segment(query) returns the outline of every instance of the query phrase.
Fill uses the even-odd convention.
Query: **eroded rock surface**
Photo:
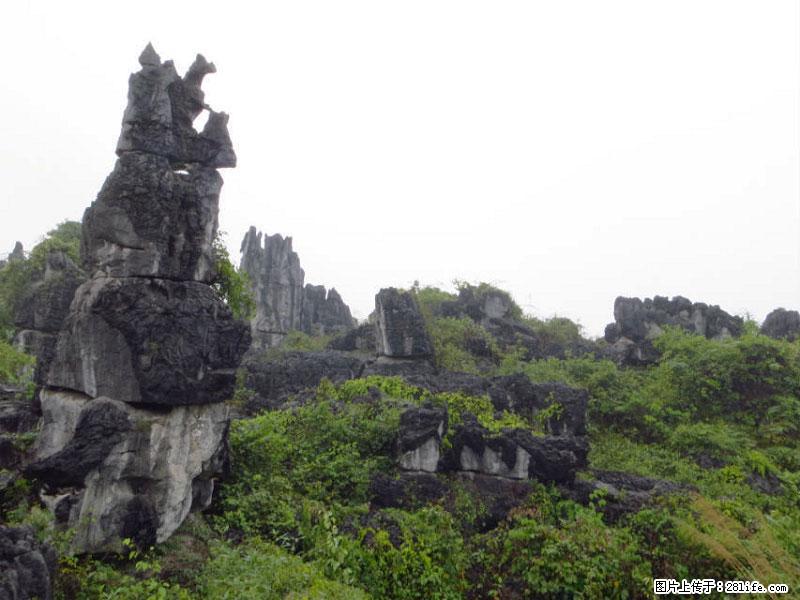
[[[33,530],[29,527],[8,527],[0,526],[0,600],[50,600],[52,596],[51,586],[56,574],[57,558],[52,548],[37,541]]]
[[[743,321],[741,317],[729,315],[718,306],[712,306],[702,303],[694,303],[680,295],[670,299],[656,295],[653,299],[646,299],[618,297],[615,301],[614,308],[615,322],[608,325],[605,331],[605,339],[610,345],[610,355],[623,364],[638,365],[650,364],[658,360],[658,353],[651,342],[668,326],[679,327],[687,331],[713,339],[721,339],[738,336],[742,333]]]
[[[116,551],[125,537],[145,546],[165,540],[177,528],[192,508],[205,508],[225,464],[229,418],[224,401],[232,396],[236,369],[251,340],[247,323],[237,321],[208,283],[215,277],[212,244],[217,232],[218,196],[223,181],[215,168],[236,164],[225,127],[226,115],[212,112],[204,132],[196,133],[191,121],[206,108],[200,83],[215,68],[200,55],[182,79],[170,61],[162,63],[150,45],[139,58],[143,69],[132,76],[116,165],[91,207],[85,213],[82,231],[82,259],[92,277],[76,289],[58,337],[40,398],[44,424],[36,443],[36,459],[25,468],[28,475],[43,483],[43,499],[54,510],[58,523],[74,529],[73,548],[78,553]]]
[[[64,252],[54,251],[47,254],[44,271],[38,274],[15,307],[14,314],[14,322],[18,330],[14,343],[21,350],[37,358],[34,380],[38,385],[43,384],[53,358],[57,336],[68,313],[77,287],[87,279],[85,275]]]
[[[433,354],[433,347],[426,330],[424,321],[417,302],[415,298],[411,293],[393,288],[384,288],[375,297],[375,326],[377,351],[379,355],[392,358],[409,358],[414,359],[431,358]]]
[[[777,308],[768,314],[763,323],[760,330],[762,334],[778,339],[785,339],[791,341],[800,338],[800,312],[793,310],[788,310],[781,308]]]
[[[301,267],[298,255],[292,249],[292,237],[284,237],[279,234],[267,235],[251,227],[242,241],[240,268],[249,276],[256,303],[256,313],[251,322],[251,327],[254,350],[261,350],[279,345],[290,331],[297,330],[312,335],[339,333],[355,327],[355,322],[348,308],[336,290],[304,283],[305,273]]]
[[[50,392],[41,399],[45,423],[63,423],[57,435],[45,435],[37,442],[39,460],[28,467],[27,474],[46,482],[45,501],[53,508],[58,520],[66,524],[80,523],[73,545],[95,552],[115,549],[119,543],[119,536],[132,538],[142,546],[164,541],[175,531],[192,508],[199,509],[207,507],[211,500],[214,479],[218,478],[227,460],[225,440],[229,424],[228,407],[223,404],[185,406],[164,410],[137,407],[104,397],[93,399],[67,392]]]
[[[82,285],[77,291],[72,311],[65,324],[70,334],[60,336],[47,382],[49,386],[77,391],[92,397],[106,396],[131,403],[172,406],[221,402],[229,397],[235,382],[235,370],[249,343],[246,328],[235,319],[209,286],[193,281],[175,281],[160,279],[96,277]]]

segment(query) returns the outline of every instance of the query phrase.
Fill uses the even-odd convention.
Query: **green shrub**
[[[503,597],[514,592],[520,597],[632,598],[646,596],[652,588],[652,566],[641,557],[637,537],[627,527],[613,527],[604,523],[599,513],[569,501],[559,500],[555,492],[540,489],[524,508],[517,510],[512,520],[502,527],[490,537],[483,561],[485,572],[481,587],[489,590],[488,597]]]
[[[273,545],[256,538],[251,538],[235,548],[221,542],[212,546],[212,557],[198,579],[199,598],[234,600],[245,598],[256,598],[266,600],[356,600],[368,598],[367,594],[356,588],[338,583],[325,578],[318,567],[311,563],[305,563],[300,559]]]
[[[255,313],[256,307],[248,274],[236,268],[231,261],[223,240],[224,232],[219,232],[213,244],[216,274],[212,286],[219,296],[228,306],[236,318],[246,320],[251,318]]]
[[[11,385],[26,385],[31,379],[33,370],[32,368],[35,363],[35,358],[19,351],[4,341],[0,339],[0,383]]]

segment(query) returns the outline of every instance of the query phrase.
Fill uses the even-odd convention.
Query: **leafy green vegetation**
[[[451,431],[469,412],[491,432],[520,427],[538,433],[558,404],[531,419],[496,410],[487,396],[431,392],[397,377],[370,376],[334,384],[327,380],[277,409],[232,422],[230,431],[231,469],[206,517],[194,516],[166,544],[145,553],[131,548],[121,556],[75,558],[63,552],[57,591],[58,598],[374,598],[379,599],[476,598],[650,598],[653,577],[735,579],[800,585],[800,342],[774,341],[748,326],[741,338],[717,341],[669,328],[654,342],[662,358],[649,367],[630,368],[590,356],[528,360],[524,349],[501,346],[481,324],[468,316],[447,316],[443,308],[458,297],[439,288],[414,288],[442,369],[493,375],[522,373],[534,382],[562,382],[589,392],[589,470],[578,475],[586,483],[605,470],[663,480],[679,491],[612,517],[607,507],[627,494],[598,488],[581,505],[559,488],[534,481],[524,483],[531,496],[503,519],[483,527],[492,506],[476,491],[471,478],[447,477],[448,493],[440,498],[387,509],[369,503],[377,474],[393,483],[401,480],[394,462],[400,415],[410,404],[447,407]],[[38,506],[30,485],[21,478],[0,495],[0,506],[5,520],[30,524],[65,550],[64,535],[55,533],[50,515]],[[536,320],[511,307],[515,317],[549,344],[564,346],[581,341],[579,326],[565,319]],[[9,381],[29,370],[29,360],[0,343],[0,375]],[[327,346],[327,340],[294,332],[279,350],[315,351]],[[233,402],[242,405],[251,397],[242,370]],[[490,286],[462,286],[473,299],[498,292]]]
[[[255,313],[256,307],[254,298],[251,289],[251,283],[247,274],[234,266],[224,243],[224,233],[219,231],[213,245],[215,260],[216,275],[212,286],[220,297],[228,306],[236,318],[246,320],[252,317]]]

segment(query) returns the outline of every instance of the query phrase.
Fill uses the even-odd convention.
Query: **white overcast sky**
[[[589,335],[601,335],[617,295],[682,295],[761,320],[774,307],[800,308],[800,155],[799,148],[800,4],[797,0],[468,2],[461,1],[111,2],[5,2],[0,10],[0,110],[4,118],[0,138],[0,250],[9,252],[17,238],[30,248],[48,228],[65,219],[79,219],[113,166],[129,73],[138,69],[137,57],[148,40],[183,73],[198,51],[217,64],[218,73],[205,79],[206,101],[227,113],[240,166],[225,171],[220,220],[234,257],[248,226],[292,236],[308,282],[336,287],[359,317],[368,315],[379,287],[409,285],[414,281],[450,288],[453,278],[490,282],[510,290],[527,311],[543,318],[556,314],[580,321]]]

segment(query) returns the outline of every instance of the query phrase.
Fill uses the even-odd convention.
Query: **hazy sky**
[[[220,223],[235,257],[247,226],[292,236],[308,282],[336,287],[359,318],[368,315],[379,287],[410,285],[414,280],[450,288],[453,279],[484,280],[510,290],[525,310],[542,318],[556,314],[579,320],[590,335],[600,335],[618,295],[682,295],[761,320],[774,307],[800,308],[800,7],[798,0],[692,1],[402,2],[104,2],[5,2],[0,12],[2,135],[0,139],[0,250],[9,252],[17,238],[28,248],[48,229],[63,219],[79,219],[113,166],[129,73],[138,69],[137,57],[148,40],[183,73],[198,51],[214,62],[219,72],[205,79],[206,101],[227,113],[240,166],[223,171]]]

